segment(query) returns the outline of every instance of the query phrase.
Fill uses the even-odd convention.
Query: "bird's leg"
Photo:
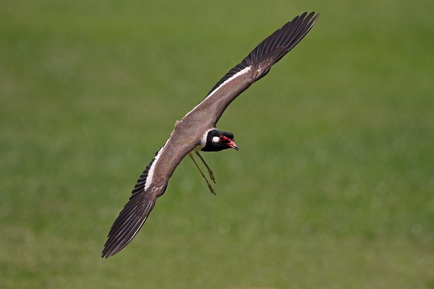
[[[216,195],[216,194],[213,188],[207,179],[204,174],[195,160],[193,156],[190,151],[190,153],[188,154],[190,158],[191,158],[195,165],[198,169],[200,173],[206,182],[211,193],[215,195]]]
[[[212,181],[216,184],[216,182],[213,172],[209,167],[203,158],[199,153],[198,151],[195,151],[196,153],[202,161],[207,169],[210,177]]]

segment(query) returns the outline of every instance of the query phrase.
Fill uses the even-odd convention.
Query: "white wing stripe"
[[[210,93],[209,94],[205,99],[209,98],[211,96],[222,87],[227,84],[227,83],[240,76],[247,73],[251,70],[251,66],[248,66],[238,72],[229,78],[220,85]]]
[[[146,179],[144,189],[145,191],[149,188],[152,183],[155,167],[157,163],[159,158],[166,146],[170,138],[166,141],[166,142],[164,146],[160,149],[153,162],[150,168],[149,169],[148,175]]]
[[[197,105],[188,113],[187,113],[185,117],[189,115],[192,112],[200,105],[214,94],[222,87],[224,86],[229,82],[238,77],[247,73],[251,70],[251,66],[248,66],[238,72],[229,78],[220,85],[207,95],[205,99]]]
[[[149,170],[147,178],[145,182],[144,190],[146,191],[152,183],[153,176],[154,174],[155,166],[163,150],[162,148],[158,153],[153,162]]]

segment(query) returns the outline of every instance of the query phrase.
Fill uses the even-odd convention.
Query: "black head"
[[[220,151],[226,149],[232,148],[236,150],[238,150],[238,148],[234,141],[233,142],[234,136],[232,133],[228,132],[221,131],[215,130],[210,130],[207,134],[206,138],[206,142],[204,146],[201,150],[204,151]]]

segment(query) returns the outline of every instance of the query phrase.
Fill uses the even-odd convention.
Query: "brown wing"
[[[262,41],[251,53],[232,69],[212,88],[207,97],[188,114],[186,116],[193,115],[198,122],[209,123],[208,127],[214,127],[229,104],[240,94],[252,84],[267,74],[273,64],[277,62],[303,39],[313,26],[318,18],[319,14],[315,15],[315,11],[309,14],[306,12],[301,15],[296,17]]]
[[[184,125],[178,123],[166,144],[157,152],[154,158],[141,175],[138,180],[127,203],[122,210],[112,226],[102,252],[102,257],[107,258],[117,253],[130,243],[142,227],[156,203],[156,199],[164,193],[167,187],[169,179],[180,162],[200,141],[200,139],[196,140],[188,136]]]
[[[150,168],[155,161],[155,157],[141,175],[138,180],[133,190],[128,202],[118,216],[112,226],[102,252],[102,257],[107,258],[117,253],[125,247],[135,236],[143,225],[154,206],[156,201],[156,197],[144,189],[148,176]],[[165,188],[163,188],[160,193],[164,193]]]

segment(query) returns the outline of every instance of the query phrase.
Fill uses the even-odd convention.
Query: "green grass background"
[[[434,1],[415,1],[393,0],[342,1],[223,0],[219,1],[82,1],[2,1],[0,12],[0,280],[2,288],[220,288],[237,289],[294,288],[434,288],[434,56]],[[234,132],[241,150],[205,154],[217,177],[216,196],[212,196],[192,163],[184,160],[171,180],[167,192],[158,202],[148,221],[134,241],[120,254],[106,260],[99,257],[110,226],[128,198],[138,176],[169,135],[175,122],[201,100],[216,82],[272,31],[305,10],[321,12],[321,17],[309,35],[262,80],[255,84],[231,105],[219,123],[220,129]]]

